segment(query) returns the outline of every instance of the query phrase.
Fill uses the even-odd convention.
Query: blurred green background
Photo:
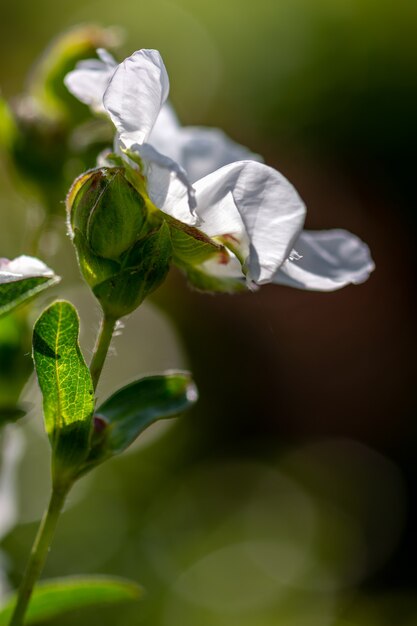
[[[308,205],[308,228],[344,227],[360,235],[370,246],[378,268],[366,284],[326,295],[267,286],[254,295],[210,297],[189,291],[180,275],[173,273],[151,302],[129,318],[116,340],[99,391],[104,398],[120,384],[143,373],[171,367],[191,367],[202,395],[195,411],[171,426],[157,427],[124,457],[109,463],[79,485],[62,520],[44,575],[53,576],[76,573],[110,573],[133,578],[147,587],[146,597],[139,605],[78,612],[50,623],[165,626],[412,626],[417,623],[415,534],[417,485],[415,471],[415,353],[417,346],[415,280],[417,101],[417,5],[414,0],[256,0],[212,0],[64,2],[21,0],[15,3],[2,2],[0,33],[0,84],[2,95],[10,101],[25,88],[29,68],[55,35],[74,24],[91,22],[120,28],[124,38],[119,58],[141,47],[154,47],[162,52],[171,80],[171,99],[183,123],[221,126],[230,136],[262,155],[293,182]],[[39,398],[33,380],[24,392],[33,409],[18,425],[26,437],[26,450],[19,476],[20,523],[2,542],[10,580],[16,585],[47,497],[49,452],[40,417]],[[62,235],[51,233],[43,241],[43,257],[64,279],[54,294],[69,298],[80,307],[84,347],[89,355],[98,318],[97,306],[82,285],[65,230],[64,206],[55,208]],[[16,187],[4,159],[0,173],[1,256],[15,256],[25,251],[39,220],[38,200],[29,188]]]

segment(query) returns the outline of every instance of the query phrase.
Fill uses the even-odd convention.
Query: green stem
[[[65,499],[69,489],[62,490],[54,489],[52,493],[48,508],[45,513],[38,531],[21,584],[19,589],[17,601],[9,626],[21,626],[23,622],[34,587],[43,569]]]
[[[70,487],[63,488],[53,487],[50,503],[40,525],[18,593],[17,602],[9,626],[22,626],[34,587],[42,571],[54,536],[57,523]],[[108,351],[117,320],[108,316],[104,315],[101,324],[90,368],[94,389],[96,389]]]
[[[50,503],[40,525],[19,590],[16,605],[9,626],[22,626],[34,587],[43,569],[55,531],[60,514],[70,487],[63,488],[53,487]],[[96,389],[104,364],[117,320],[104,315],[101,324],[90,368],[94,389]]]
[[[96,389],[104,364],[111,341],[117,320],[104,314],[100,328],[90,367],[90,371],[93,383],[94,390]]]

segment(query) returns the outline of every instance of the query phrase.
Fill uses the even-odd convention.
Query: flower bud
[[[101,258],[118,261],[122,256],[135,242],[138,238],[146,220],[147,212],[144,199],[125,178],[123,168],[100,168],[84,174],[78,179],[69,195],[68,200],[71,204],[68,208],[71,229],[74,233],[78,230],[83,234],[92,253]]]
[[[0,150],[5,153],[15,173],[26,182],[39,197],[43,208],[50,216],[61,210],[61,200],[73,176],[96,163],[97,153],[107,147],[112,138],[112,133],[106,120],[91,121],[90,111],[86,105],[80,102],[69,92],[64,83],[64,77],[80,62],[93,56],[97,48],[112,48],[118,44],[118,36],[114,30],[91,25],[86,25],[72,28],[54,39],[30,72],[24,91],[9,104],[0,97]]]
[[[148,208],[150,202],[127,180],[125,169],[121,167],[105,167],[86,172],[75,181],[67,197],[68,223],[76,250],[81,271],[107,315],[117,319],[133,311],[149,293],[156,289],[166,276],[171,258],[172,250],[170,232],[160,212]]]
[[[75,67],[78,62],[90,58],[95,55],[97,48],[113,48],[121,42],[116,29],[108,28],[104,29],[93,24],[73,27],[63,32],[53,39],[31,71],[27,87],[27,94],[35,103],[37,108],[43,115],[51,120],[59,121],[68,126],[72,126],[88,118],[89,114],[88,109],[70,94],[64,84],[64,76]]]

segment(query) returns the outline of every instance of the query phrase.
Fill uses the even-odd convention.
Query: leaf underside
[[[38,584],[32,596],[24,624],[35,624],[62,614],[71,610],[91,606],[138,600],[143,594],[142,588],[134,582],[122,579],[103,576],[76,576],[58,579],[42,581]],[[16,600],[16,594],[13,594],[0,610],[0,626],[7,626],[13,611]]]
[[[145,429],[158,420],[177,417],[196,403],[198,397],[196,388],[188,372],[170,372],[170,373],[145,377],[126,386],[116,392],[101,405],[96,411],[96,416],[104,421],[105,426],[100,438],[93,442],[92,449],[86,463],[84,472],[88,470],[107,459],[124,451]]]
[[[39,276],[25,278],[16,281],[0,284],[0,316],[8,313],[18,306],[24,303],[41,292],[59,282],[59,277],[55,276]]]

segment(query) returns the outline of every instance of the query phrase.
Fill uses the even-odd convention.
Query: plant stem
[[[90,367],[90,371],[93,383],[94,390],[96,389],[103,367],[107,354],[113,334],[117,319],[104,315],[102,319],[100,328]]]
[[[9,626],[22,626],[34,587],[43,569],[55,531],[60,514],[70,487],[53,487],[50,501],[39,528],[23,578],[19,589],[17,601]],[[117,320],[104,314],[101,324],[90,368],[94,389],[96,389],[104,364]]]
[[[57,523],[70,487],[53,487],[50,501],[39,528],[18,593],[17,602],[9,626],[22,626],[34,587],[42,571],[54,536]],[[94,389],[96,389],[108,351],[117,319],[104,315],[102,320],[90,368]]]
[[[45,513],[39,528],[19,590],[17,601],[9,626],[21,626],[23,622],[33,589],[43,569],[65,499],[69,489],[53,489],[48,508]]]

